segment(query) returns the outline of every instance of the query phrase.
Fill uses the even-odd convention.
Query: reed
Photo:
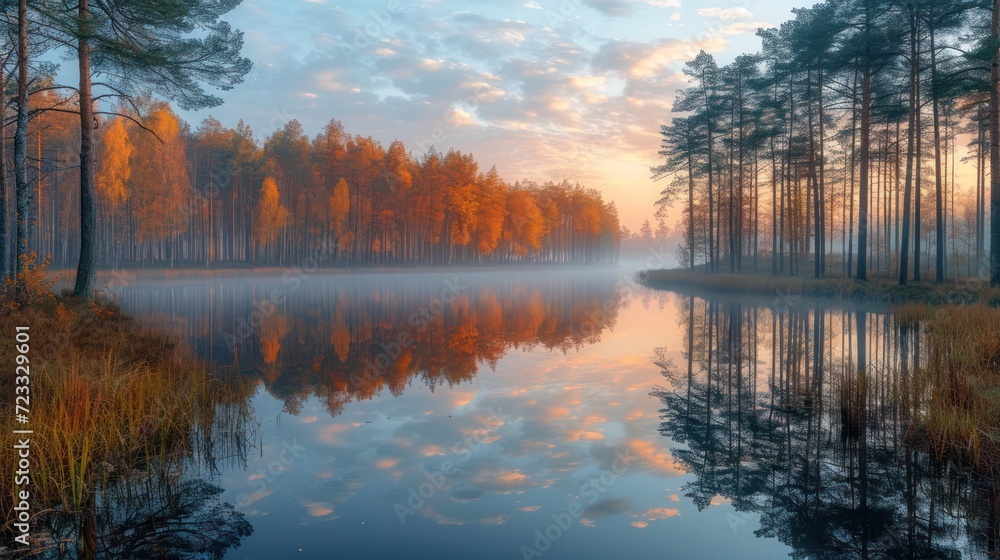
[[[896,318],[901,326],[906,327],[915,327],[932,317],[932,308],[923,302],[918,301],[916,302],[909,302],[892,307],[892,313]]]
[[[70,514],[86,511],[94,494],[111,481],[151,467],[181,461],[192,454],[199,430],[211,430],[221,402],[245,400],[251,388],[223,381],[172,339],[140,326],[110,302],[51,296],[43,289],[32,295],[22,290],[16,298],[10,293],[0,299],[0,362],[13,372],[15,326],[30,326],[30,422],[17,425],[13,414],[0,415],[0,448],[12,450],[14,429],[31,429],[31,511],[37,518],[55,510]],[[0,508],[5,520],[2,531],[10,531],[16,489],[12,476],[0,476]],[[0,401],[5,410],[13,411],[15,390],[13,374],[0,376]],[[16,458],[11,452],[0,453],[0,473],[14,473]]]
[[[925,364],[920,374],[930,382],[929,398],[919,427],[937,455],[957,457],[973,466],[1000,475],[1000,310],[981,305],[938,308],[932,315],[923,315],[919,320],[924,322],[923,336],[926,349]],[[902,315],[912,321],[919,315],[919,310],[905,308]]]

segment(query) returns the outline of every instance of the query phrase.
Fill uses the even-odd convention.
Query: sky
[[[312,137],[332,119],[340,119],[349,133],[372,137],[386,145],[400,138],[418,159],[433,145],[442,152],[452,148],[474,155],[484,171],[494,164],[504,179],[567,180],[596,188],[617,205],[624,225],[635,231],[652,213],[662,185],[651,181],[649,168],[658,164],[659,126],[667,122],[676,91],[686,86],[683,65],[703,48],[723,64],[741,53],[759,50],[756,28],[774,26],[790,18],[795,3],[784,0],[523,0],[510,2],[455,0],[299,1],[257,0],[240,3],[225,19],[245,33],[244,53],[255,65],[243,83],[222,94],[223,106],[180,114],[194,126],[210,114],[232,127],[242,118],[261,139],[295,118]]]

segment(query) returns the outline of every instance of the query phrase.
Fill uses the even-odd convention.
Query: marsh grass
[[[31,510],[35,518],[57,511],[64,514],[84,513],[92,503],[94,494],[109,483],[157,466],[183,463],[196,449],[198,434],[211,434],[221,403],[245,400],[251,388],[222,379],[171,339],[139,326],[110,302],[78,299],[70,296],[54,297],[44,290],[12,297],[10,288],[0,302],[0,364],[7,364],[12,373],[0,377],[0,401],[5,409],[0,419],[0,473],[0,509],[5,521],[1,529],[9,535],[16,489],[11,475],[16,469],[13,429],[31,429]],[[16,326],[30,326],[30,421],[27,426],[14,422],[14,335]]]
[[[936,455],[953,457],[995,476],[1000,474],[1000,311],[983,305],[942,307],[931,310],[923,306],[909,305],[894,310],[903,325],[921,325],[926,352],[925,362],[918,375],[926,381],[928,401],[915,430]]]
[[[918,301],[916,302],[909,302],[899,305],[893,307],[891,311],[896,318],[900,326],[909,329],[919,327],[920,324],[933,316],[932,307],[922,302]]]

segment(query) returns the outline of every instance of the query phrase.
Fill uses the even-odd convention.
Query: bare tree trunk
[[[92,153],[92,142],[94,122],[91,87],[90,52],[89,40],[86,33],[81,33],[78,42],[79,76],[79,106],[81,139],[80,152],[80,226],[81,244],[79,261],[74,291],[75,295],[88,297],[93,294],[96,269],[96,209],[93,179]],[[90,17],[88,0],[79,0],[79,17],[84,28]]]
[[[691,148],[692,129],[693,127],[690,120],[688,120],[687,148],[688,180],[688,197],[689,231],[688,230],[690,249],[690,270],[694,272],[696,255],[695,250],[695,228],[694,199],[694,187],[695,185],[694,174],[693,154]]]
[[[6,110],[0,110],[0,282],[10,275],[8,251],[8,208],[7,201],[8,197],[7,190],[6,142],[4,121],[6,116]],[[5,107],[6,96],[0,93],[0,107]],[[5,78],[2,83],[1,91],[5,90],[8,82]]]
[[[1000,285],[1000,49],[995,48],[992,59],[991,74],[990,121],[990,129],[991,205],[991,228],[990,235],[991,241],[990,282],[993,287]],[[1000,39],[1000,0],[994,0],[992,14],[991,34],[994,48]]]
[[[919,68],[921,53],[918,48],[916,52],[918,71],[916,83],[915,124],[915,138],[916,144],[915,163],[914,222],[913,231],[914,253],[913,280],[919,282],[922,276],[921,265],[921,240],[922,221],[921,217],[922,199],[922,173],[923,151],[921,88],[921,82],[919,74]]]
[[[944,196],[943,190],[942,167],[941,135],[940,130],[940,109],[937,94],[932,94],[933,129],[935,148],[936,226],[936,272],[935,281],[941,283],[945,281],[946,238],[945,231]],[[936,48],[934,27],[930,24],[931,72],[933,85],[937,86]]]
[[[715,249],[715,236],[714,194],[713,175],[714,177],[713,160],[713,143],[714,141],[712,131],[713,123],[711,114],[712,108],[711,104],[712,102],[706,86],[705,94],[707,121],[707,137],[708,193],[709,233],[708,238],[709,252],[708,267],[708,272],[717,272],[717,267]],[[704,84],[705,77],[703,75],[702,79]]]
[[[850,163],[851,167],[850,174],[850,189],[849,200],[850,204],[849,219],[849,223],[853,224],[855,217],[855,197],[856,155],[857,117],[857,72],[855,69],[852,90],[852,105],[851,152]],[[848,243],[847,276],[849,277],[853,276],[854,244],[853,228],[848,228]]]
[[[857,280],[867,280],[867,257],[869,178],[871,115],[871,66],[870,61],[866,61],[862,79],[862,100],[860,134],[859,205],[858,228],[858,251]]]
[[[29,116],[28,97],[28,57],[27,0],[20,0],[18,6],[18,51],[17,114],[14,144],[15,187],[16,193],[16,236],[15,275],[20,274],[26,264],[25,259],[29,251],[28,234],[28,214],[30,191],[28,185],[26,164],[27,132]]]
[[[899,283],[904,286],[908,281],[910,222],[914,161],[914,150],[916,122],[916,113],[919,109],[919,101],[917,97],[917,75],[919,71],[917,59],[917,24],[918,20],[915,11],[916,7],[911,7],[909,16],[910,20],[910,96],[909,105],[906,173],[903,202],[902,234],[900,252]]]

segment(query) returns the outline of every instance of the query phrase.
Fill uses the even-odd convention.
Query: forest
[[[471,154],[431,151],[418,161],[399,140],[385,147],[370,137],[351,136],[336,119],[310,140],[299,121],[291,120],[259,144],[243,122],[231,129],[209,116],[193,130],[162,103],[149,103],[134,120],[117,116],[100,123],[95,178],[100,234],[98,261],[102,266],[192,266],[289,265],[313,256],[319,263],[359,265],[542,262],[615,262],[619,224],[614,204],[602,202],[599,192],[566,182],[540,184],[526,180],[508,184],[493,168],[484,172]],[[72,126],[61,113],[42,114],[28,129],[40,152],[34,169],[37,230],[30,241],[35,251],[60,265],[72,264],[77,251],[72,164]],[[46,107],[72,102],[51,94],[38,100]]]
[[[678,254],[684,267],[710,272],[756,272],[797,275],[895,278],[899,281],[987,279],[1000,284],[1000,251],[988,251],[1000,244],[1000,137],[1000,63],[997,49],[1000,24],[1000,3],[981,0],[830,0],[794,12],[794,18],[777,28],[757,30],[763,46],[759,53],[741,55],[722,67],[704,50],[685,65],[690,86],[678,93],[671,122],[661,127],[661,164],[652,168],[654,179],[667,182],[657,203],[660,216],[676,205],[683,206],[683,242]]]
[[[620,230],[615,204],[603,201],[598,191],[567,182],[504,181],[494,168],[484,170],[471,154],[432,148],[419,159],[398,140],[386,147],[371,137],[349,135],[336,119],[310,139],[302,123],[290,119],[260,139],[242,120],[231,129],[209,116],[193,127],[179,118],[169,102],[185,110],[215,107],[223,101],[204,89],[230,90],[242,81],[252,64],[240,55],[243,36],[219,18],[238,4],[169,2],[150,6],[134,2],[68,3],[4,3],[3,22],[11,39],[0,53],[0,85],[6,109],[0,132],[0,272],[9,277],[39,264],[77,269],[76,293],[92,293],[96,267],[230,267],[298,265],[353,266],[537,263],[541,262],[616,263]],[[53,61],[60,55],[79,60],[80,84],[59,83],[60,69]],[[206,29],[205,37],[190,35],[193,29]]]

